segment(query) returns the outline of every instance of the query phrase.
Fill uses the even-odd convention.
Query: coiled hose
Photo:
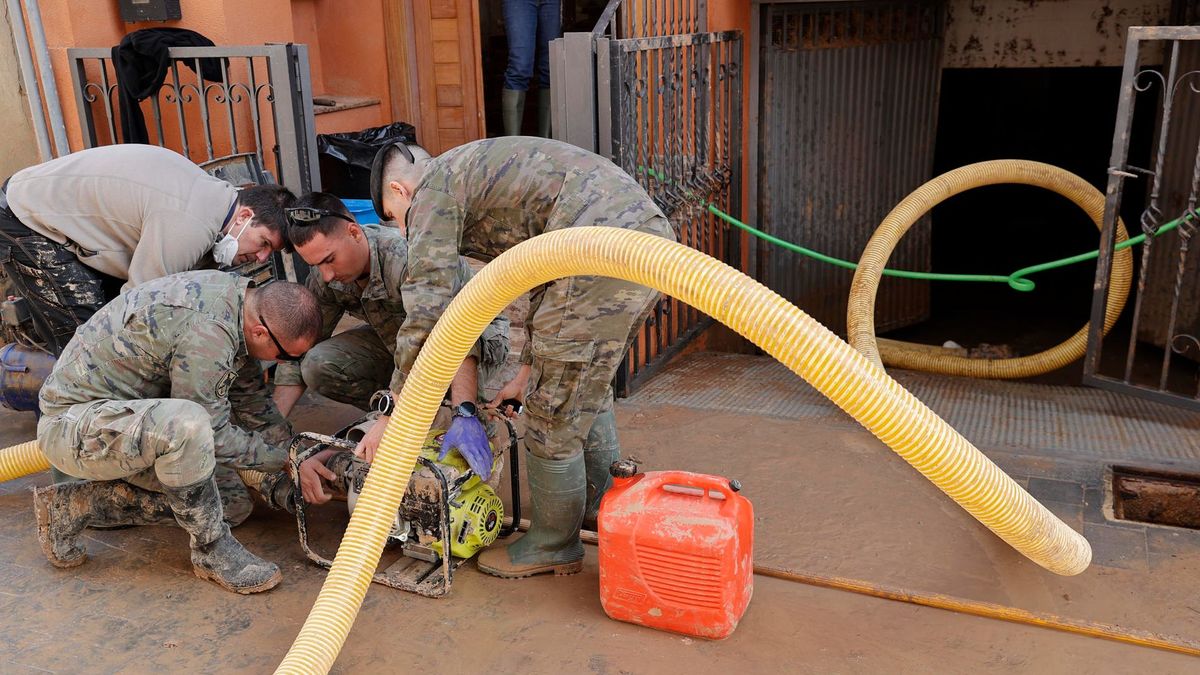
[[[327,672],[334,662],[358,612],[423,443],[442,396],[469,349],[492,318],[529,288],[572,275],[604,275],[643,284],[667,293],[725,323],[781,361],[867,428],[988,528],[1031,560],[1060,575],[1080,574],[1090,563],[1091,549],[1084,538],[1064,524],[952,428],[884,372],[794,305],[739,271],[689,247],[653,235],[608,227],[578,227],[552,232],[524,242],[492,261],[458,294],[432,332],[407,379],[325,583],[296,640],[279,667],[279,673]]]
[[[1080,358],[1086,352],[1088,324],[1059,345],[1035,355],[1003,359],[978,359],[957,355],[937,347],[876,338],[874,322],[875,299],[882,274],[888,259],[900,240],[912,225],[935,206],[950,197],[976,187],[1001,184],[1025,184],[1050,190],[1067,198],[1084,210],[1102,231],[1105,198],[1096,188],[1074,174],[1052,165],[1025,160],[994,160],[963,166],[930,180],[905,198],[887,215],[866,246],[854,275],[848,302],[847,329],[850,344],[875,364],[942,374],[997,379],[1029,377],[1058,369]],[[1103,330],[1106,335],[1118,318],[1127,300],[1133,275],[1132,253],[1127,249],[1115,251]],[[1118,220],[1116,236],[1117,244],[1128,239],[1124,224]]]

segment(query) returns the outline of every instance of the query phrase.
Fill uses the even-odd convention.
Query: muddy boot
[[[34,490],[35,517],[38,525],[38,537],[44,553],[51,564],[61,568],[75,567],[86,561],[86,553],[77,540],[85,527],[109,528],[151,524],[174,523],[169,506],[163,496],[136,487],[122,481],[84,481],[57,484]]]
[[[492,547],[485,550],[478,556],[478,566],[481,571],[504,578],[520,578],[542,573],[571,574],[581,571],[584,552],[579,536],[580,527],[587,497],[586,478],[582,452],[569,460],[550,460],[537,457],[527,452],[526,461],[532,508],[532,524],[528,532],[514,543],[503,547]]]
[[[511,136],[521,135],[522,121],[523,121],[526,92],[512,89],[502,89],[502,118],[504,135]]]
[[[584,444],[584,454],[587,484],[587,501],[582,528],[593,532],[597,531],[597,518],[602,497],[612,485],[612,478],[609,472],[610,465],[620,458],[620,452],[614,412],[610,411],[597,415]]]
[[[282,580],[281,572],[275,564],[262,560],[245,549],[233,535],[224,519],[215,479],[211,476],[200,482],[186,487],[164,487],[177,521],[191,536],[191,557],[194,573],[200,578],[212,581],[228,590],[243,594],[247,594],[270,590]]]
[[[96,530],[114,530],[147,525],[178,525],[165,494],[144,489],[123,481],[115,481],[112,494],[116,502],[113,509],[104,517],[93,516],[87,527]]]
[[[537,136],[544,138],[551,138],[551,90],[548,88],[541,88],[538,93],[538,117]]]

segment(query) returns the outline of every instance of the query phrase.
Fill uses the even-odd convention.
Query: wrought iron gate
[[[1200,361],[1200,264],[1189,242],[1200,226],[1200,26],[1131,28],[1128,36],[1106,195],[1103,232],[1097,269],[1084,376],[1084,383],[1200,410],[1200,394],[1194,362]],[[1147,189],[1146,205],[1138,220],[1139,230],[1148,236],[1138,257],[1140,263],[1127,336],[1123,328],[1105,339],[1101,330],[1110,286],[1116,224],[1124,196]],[[1135,109],[1140,114],[1151,111],[1157,116],[1154,139],[1131,139]],[[1153,146],[1150,165],[1140,168],[1129,163],[1131,141]],[[1161,53],[1163,67],[1146,66],[1144,59],[1154,65]]]
[[[706,32],[706,4],[701,0],[611,0],[592,34],[569,34],[551,46],[555,122],[554,136],[600,153],[637,178],[676,226],[681,242],[733,265],[740,266],[739,236],[703,207],[708,202],[735,216],[741,213],[742,171],[742,36],[739,31]],[[614,384],[618,396],[625,396],[713,322],[711,318],[670,297],[657,306],[629,352]]]
[[[259,46],[206,47],[174,47],[169,50],[170,62],[165,80],[156,95],[141,105],[147,116],[147,132],[152,143],[177,150],[199,164],[238,153],[255,153],[262,167],[272,172],[277,181],[298,193],[320,188],[317,161],[307,46],[291,44],[270,44]],[[110,49],[67,49],[75,101],[83,129],[85,147],[119,143],[118,97],[120,93]],[[199,75],[202,64],[211,59],[218,64],[221,77],[218,81],[203,80]]]

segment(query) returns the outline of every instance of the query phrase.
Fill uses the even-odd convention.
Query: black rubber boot
[[[215,479],[211,476],[204,481],[185,487],[163,487],[174,512],[177,521],[191,536],[191,557],[194,573],[200,578],[212,581],[225,589],[242,594],[256,593],[274,588],[283,578],[276,564],[261,559],[246,550],[232,534],[224,519]]]
[[[86,527],[111,528],[155,524],[175,524],[166,496],[139,488],[123,481],[85,481],[61,483],[34,490],[34,502],[39,541],[48,560],[58,568],[76,567],[86,561],[86,551],[78,544],[78,537]]]
[[[581,572],[584,552],[579,535],[587,495],[586,478],[582,453],[568,460],[551,460],[539,458],[527,452],[526,461],[532,508],[532,523],[528,532],[515,542],[503,547],[490,547],[478,555],[478,567],[483,572],[505,578],[520,578],[550,572],[560,575]]]
[[[584,455],[587,484],[587,503],[583,523],[583,529],[595,532],[597,528],[597,520],[601,500],[612,484],[612,477],[609,471],[611,464],[621,458],[614,411],[609,411],[596,416],[584,445]]]

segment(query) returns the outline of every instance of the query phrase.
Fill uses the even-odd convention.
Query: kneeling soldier
[[[321,324],[316,299],[304,286],[281,281],[250,289],[249,280],[218,271],[196,271],[169,276],[142,284],[103,307],[71,339],[41,391],[38,442],[56,469],[86,482],[57,484],[35,491],[35,510],[43,551],[55,567],[74,567],[87,559],[77,540],[84,528],[148,524],[174,520],[191,535],[192,561],[196,575],[240,594],[272,589],[282,579],[278,567],[251,554],[233,537],[225,518],[218,478],[236,482],[236,468],[273,472],[286,466],[287,452],[279,446],[291,433],[265,390],[260,361],[298,360],[315,343]]]

